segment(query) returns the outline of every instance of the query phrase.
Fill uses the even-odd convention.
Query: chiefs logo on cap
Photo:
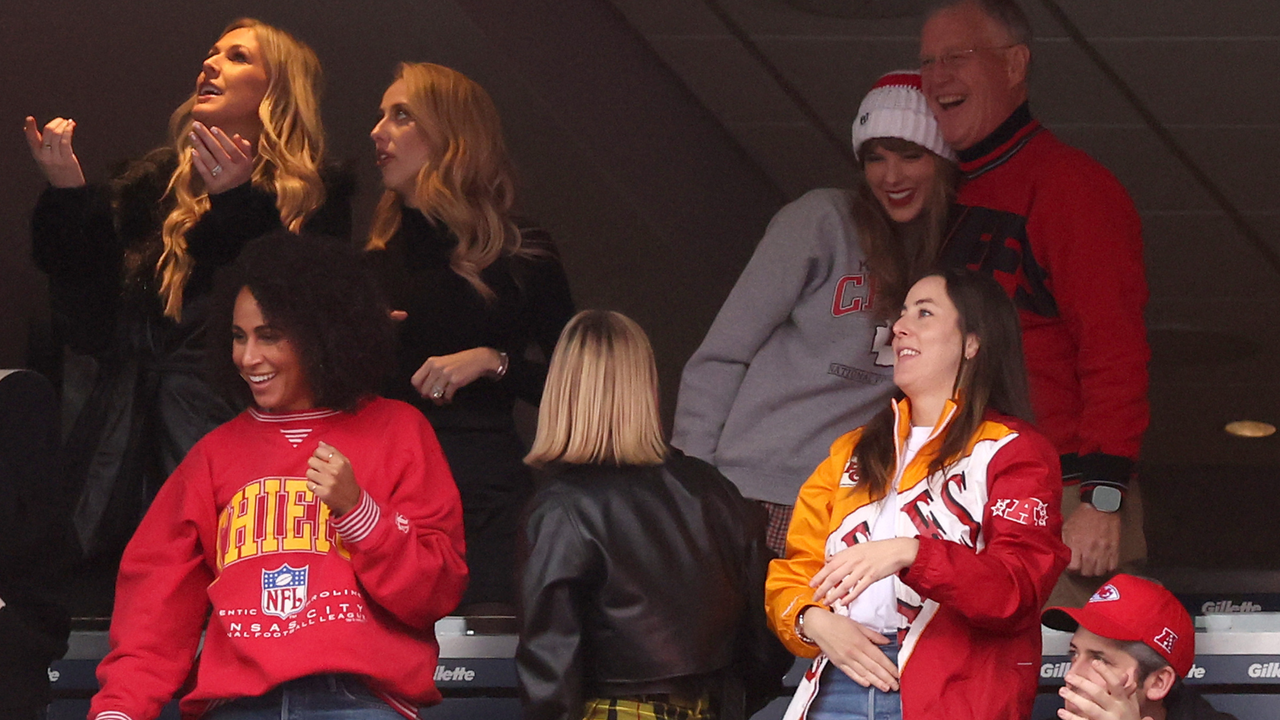
[[[1178,635],[1166,627],[1152,640],[1169,653],[1173,653],[1175,645],[1178,639]]]
[[[1120,599],[1120,594],[1117,588],[1111,584],[1106,584],[1093,594],[1088,602],[1090,603],[1099,602],[1105,602],[1116,601]]]

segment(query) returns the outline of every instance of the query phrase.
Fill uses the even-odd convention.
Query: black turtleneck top
[[[407,311],[407,318],[398,325],[397,369],[383,394],[416,405],[438,430],[508,430],[514,427],[512,412],[517,397],[535,405],[540,401],[548,362],[560,332],[575,311],[568,282],[550,237],[539,229],[524,229],[522,254],[504,255],[480,273],[497,297],[488,302],[448,264],[457,240],[447,226],[407,207],[402,212],[401,227],[384,249],[369,252],[370,264],[389,296],[393,309]],[[456,391],[452,402],[441,407],[419,396],[409,380],[428,357],[446,355],[477,347],[488,347],[508,353],[510,361],[506,375],[498,381],[483,377]]]

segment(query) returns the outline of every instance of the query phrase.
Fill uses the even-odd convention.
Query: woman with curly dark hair
[[[346,712],[341,717],[384,720],[416,717],[417,706],[440,701],[432,680],[438,653],[432,627],[457,604],[466,582],[460,500],[430,424],[411,406],[376,396],[394,346],[388,309],[353,248],[280,231],[249,244],[220,282],[211,319],[210,351],[218,383],[252,401],[249,409],[200,440],[162,488],[126,550],[121,565],[111,631],[112,649],[97,670],[102,685],[89,714],[98,720],[154,717],[188,677],[205,634],[194,689],[181,700],[184,714],[219,720],[278,717],[282,706]]]

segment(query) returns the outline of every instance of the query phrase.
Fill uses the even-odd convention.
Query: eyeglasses
[[[949,52],[934,56],[920,58],[920,72],[923,73],[940,68],[948,68],[957,69],[967,64],[975,57],[976,53],[982,50],[999,51],[1010,49],[1019,45],[1016,43],[1011,45],[999,46],[977,47],[968,49]]]

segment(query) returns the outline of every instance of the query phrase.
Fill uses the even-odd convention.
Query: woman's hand
[[[309,489],[323,502],[328,506],[334,516],[340,516],[352,509],[360,502],[361,489],[356,482],[354,471],[349,460],[335,448],[322,441],[307,462],[309,467],[306,473]]]
[[[193,165],[204,181],[206,190],[210,195],[219,194],[248,182],[252,178],[254,150],[253,145],[238,134],[229,137],[218,127],[209,128],[199,122],[193,122],[191,134]]]
[[[815,588],[814,601],[836,606],[849,604],[876,581],[890,576],[911,565],[915,561],[920,542],[914,538],[894,538],[856,544],[841,551],[832,556],[810,582],[810,586]]]
[[[497,372],[501,365],[501,357],[498,351],[488,347],[477,347],[449,355],[429,357],[411,378],[411,384],[423,398],[429,399],[437,405],[442,405],[450,403],[456,391],[483,376]]]
[[[1058,691],[1068,706],[1057,711],[1057,716],[1063,720],[1138,720],[1143,719],[1139,709],[1138,687],[1131,673],[1127,673],[1122,677],[1099,660],[1091,660],[1091,666],[1104,684],[1100,684],[1084,676],[1069,672],[1065,679],[1065,686]]]
[[[80,164],[72,148],[72,140],[76,124],[73,119],[55,118],[46,125],[42,135],[33,116],[26,116],[23,129],[32,155],[51,186],[59,188],[72,188],[85,186],[85,180]]]
[[[897,691],[899,687],[897,667],[878,646],[888,644],[889,639],[844,616],[837,615],[824,608],[812,606],[803,610],[805,632],[840,670],[863,687],[874,686],[884,692]]]

